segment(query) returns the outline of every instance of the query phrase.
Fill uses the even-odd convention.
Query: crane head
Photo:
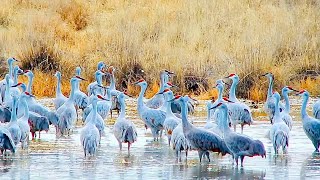
[[[126,96],[133,97],[132,95],[128,94],[128,92],[129,91],[125,90],[123,92]]]
[[[181,98],[183,96],[179,95],[177,95],[172,99],[167,102],[172,102]]]
[[[36,97],[35,96],[26,91],[25,92],[24,91],[25,95],[32,97]]]
[[[107,99],[106,99],[102,96],[101,95],[97,95],[97,99],[98,98],[102,100],[106,100],[107,101]]]
[[[163,94],[170,91],[171,90],[167,88],[163,91],[158,93],[159,94]]]
[[[132,83],[136,85],[137,85],[143,82],[145,82],[145,80],[143,79],[142,79],[138,80],[139,81]]]
[[[302,95],[307,93],[309,92],[305,90],[301,90],[295,95]]]
[[[228,74],[230,75],[225,77],[226,78],[231,78],[236,76],[236,74],[234,73],[230,73],[232,74]]]
[[[79,76],[76,76],[74,77],[80,80],[86,81],[87,80]]]
[[[15,85],[10,86],[12,87],[17,87],[23,84],[23,83],[20,82]]]
[[[223,97],[223,100],[230,103],[235,103],[227,98],[227,97]]]

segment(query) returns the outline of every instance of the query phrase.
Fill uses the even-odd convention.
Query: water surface
[[[216,154],[211,154],[211,162],[204,161],[200,164],[198,159],[198,155],[196,151],[190,152],[187,161],[184,157],[181,163],[175,159],[175,154],[168,145],[166,135],[158,142],[153,142],[150,131],[145,130],[141,121],[137,119],[134,100],[128,104],[128,108],[127,112],[128,116],[134,120],[138,130],[138,141],[133,144],[130,155],[127,151],[127,145],[125,144],[123,150],[119,151],[118,144],[112,133],[112,125],[115,119],[106,120],[107,124],[106,132],[96,157],[85,159],[80,142],[80,134],[82,126],[80,121],[70,137],[56,138],[54,128],[51,127],[49,133],[41,133],[41,140],[30,141],[29,150],[25,151],[19,150],[15,155],[7,157],[0,157],[0,179],[116,179],[228,179],[315,179],[320,178],[320,155],[313,153],[314,149],[311,143],[303,131],[301,121],[298,114],[300,99],[294,102],[293,112],[295,121],[291,133],[289,149],[288,155],[283,155],[275,156],[270,141],[266,137],[266,133],[271,126],[265,117],[257,117],[254,125],[244,127],[244,133],[256,139],[260,139],[264,143],[267,153],[267,159],[259,157],[245,158],[244,168],[233,166],[230,155],[222,157]],[[191,118],[197,126],[203,126],[205,119],[203,101],[197,109],[198,112]],[[51,99],[41,101],[46,104],[51,103]]]

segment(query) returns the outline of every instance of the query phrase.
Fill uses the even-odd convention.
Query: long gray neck
[[[61,94],[62,94],[61,89],[61,76],[57,76],[57,83],[56,92],[56,96],[57,96]]]
[[[229,99],[232,101],[236,101],[237,100],[236,95],[236,88],[238,84],[238,80],[234,79],[233,80],[230,90],[229,95]]]
[[[268,91],[268,95],[267,93],[268,97],[271,97],[273,94],[272,90],[273,92],[273,85],[274,81],[272,76],[270,77],[269,78],[269,82]]]
[[[13,63],[11,60],[9,63],[9,75],[10,79],[13,79]]]
[[[309,95],[305,95],[307,96],[303,96],[303,101],[301,109],[301,115],[303,121],[306,117],[308,117],[307,111],[306,110],[307,104],[309,97]]]
[[[110,88],[114,90],[116,89],[115,86],[115,77],[113,72],[112,71],[110,83]]]
[[[96,101],[92,103],[92,108],[93,106],[92,113],[92,118],[88,120],[90,121],[88,123],[92,124],[90,125],[95,125],[95,121],[97,118],[97,101]]]
[[[17,99],[15,98],[13,98],[13,103],[11,115],[11,121],[9,122],[16,122],[17,120],[17,114],[16,116],[17,111],[16,113],[17,107]]]
[[[164,78],[165,74],[161,74],[160,77],[160,88],[158,92],[159,94],[159,92],[163,92],[165,88],[164,86],[165,82],[165,76]]]
[[[29,117],[29,110],[28,105],[25,99],[23,99],[22,102],[24,109],[24,116],[27,121],[28,121]]]
[[[18,75],[18,69],[14,69],[13,78],[14,84],[17,84],[19,82],[17,81]]]
[[[188,115],[188,107],[186,102],[183,102],[181,105],[181,112],[182,120],[183,130],[184,132],[190,129],[192,126],[188,120],[187,113]]]
[[[290,103],[289,99],[288,94],[287,92],[283,92],[282,94],[285,100],[285,110],[284,111],[289,114],[290,112]]]
[[[71,84],[71,91],[69,99],[69,101],[72,101],[73,103],[74,99],[74,94],[76,86],[76,81],[72,81]]]
[[[125,117],[125,103],[124,98],[122,98],[119,100],[120,104],[120,113],[118,119],[124,119]]]
[[[219,103],[222,99],[223,93],[224,88],[223,87],[219,87],[218,90],[218,101]]]
[[[4,101],[7,102],[10,100],[10,83],[9,78],[6,78],[6,84],[5,95],[4,99],[5,97]]]
[[[218,122],[218,126],[220,130],[222,128],[224,134],[226,134],[231,131],[228,124],[228,109],[226,108],[221,108],[222,112],[222,118],[220,118],[220,122]]]
[[[32,94],[32,88],[33,80],[33,76],[29,75],[31,76],[28,76],[28,81],[27,92],[31,94]]]
[[[274,123],[277,122],[282,121],[281,117],[280,116],[279,101],[279,99],[275,98],[275,108],[274,119],[275,119]]]
[[[172,111],[171,106],[171,102],[167,102],[172,99],[173,99],[173,94],[169,93],[165,96],[166,98],[166,99],[164,103],[164,104],[166,108],[166,117],[171,117],[175,116]]]
[[[147,86],[141,86],[141,90],[139,94],[138,101],[138,111],[145,106],[144,105],[143,99]]]

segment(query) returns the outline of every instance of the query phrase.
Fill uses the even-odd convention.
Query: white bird
[[[74,98],[73,98],[75,106],[76,106],[76,111],[78,112],[78,109],[81,109],[83,111],[89,104],[89,99],[87,95],[81,91],[79,87],[80,83],[79,81],[77,82],[76,83],[74,93]],[[76,76],[79,77],[80,77],[81,73],[81,69],[82,68],[78,67],[76,69]],[[78,113],[77,114],[77,120],[78,118]]]
[[[282,117],[280,113],[279,104],[280,100],[280,96],[278,92],[275,92],[273,95],[274,100],[275,98],[275,110],[272,122],[273,122],[273,124],[270,131],[270,138],[276,155],[277,154],[280,147],[282,147],[283,151],[283,153],[287,153],[288,148],[289,144],[289,135],[290,129],[282,119]]]
[[[239,82],[239,78],[238,75],[234,74],[230,74],[227,78],[233,79],[232,80],[233,82],[232,83],[229,94],[229,100],[230,100],[235,103],[233,103],[227,104],[229,112],[229,117],[231,124],[234,128],[234,131],[236,131],[236,127],[238,123],[239,124],[241,125],[241,133],[243,133],[243,128],[245,124],[251,125],[253,121],[251,110],[246,104],[239,101],[236,96],[236,89]]]
[[[264,146],[262,142],[258,140],[254,140],[248,136],[231,131],[228,125],[228,109],[227,105],[221,102],[219,104],[211,108],[213,109],[219,107],[220,107],[221,117],[220,115],[220,120],[223,124],[223,134],[225,145],[226,145],[228,150],[231,151],[233,157],[236,162],[237,166],[238,164],[238,158],[240,157],[241,162],[241,166],[243,166],[243,161],[245,156],[254,157],[252,156],[257,156],[266,157],[266,152]]]
[[[99,131],[100,137],[103,135],[104,135],[104,131],[105,127],[104,119],[101,117],[99,113],[98,113],[94,119],[95,119],[93,123],[94,123]],[[93,104],[91,109],[92,109],[88,115],[86,116],[85,125],[88,121],[89,120],[93,118],[93,114],[95,113],[93,110]],[[107,99],[106,99],[100,95],[96,95],[98,96],[94,96],[93,98],[97,97],[101,100],[97,102],[96,106],[97,106],[95,111],[99,112],[98,111],[98,108],[99,102],[107,101]]]
[[[292,118],[290,114],[290,103],[288,95],[288,93],[295,91],[295,92],[300,92],[296,90],[295,90],[291,87],[289,86],[285,86],[282,90],[282,96],[284,97],[285,101],[285,110],[281,112],[282,120],[286,123],[290,130],[292,129],[293,122]]]
[[[60,133],[62,135],[66,134],[68,131],[68,134],[73,127],[75,122],[76,122],[77,117],[77,113],[75,108],[74,105],[74,100],[76,84],[77,81],[84,80],[84,79],[78,76],[73,76],[70,81],[71,85],[71,90],[69,99],[59,108],[58,107],[57,113],[59,118],[58,127],[58,133]]]
[[[320,119],[320,99],[318,99],[313,106],[313,114],[316,119]]]
[[[144,95],[147,88],[147,83],[145,80],[141,79],[140,80],[134,83],[135,84],[140,86],[141,88],[141,90],[138,99],[137,110],[140,117],[147,126],[148,127],[151,129],[154,140],[158,140],[160,131],[163,130],[163,124],[166,117],[166,113],[165,112],[158,109],[156,109],[150,108],[145,105],[143,101]]]
[[[61,91],[61,74],[58,70],[55,74],[55,76],[57,79],[56,94],[56,96],[54,100],[53,99],[54,105],[56,110],[65,103],[68,99],[68,98],[63,95]]]
[[[267,99],[264,105],[264,111],[268,114],[270,122],[273,123],[272,120],[274,115],[275,109],[275,101],[272,95],[273,95],[273,91],[274,77],[272,73],[267,73],[263,75],[261,75],[267,77],[269,79],[269,83],[267,95]],[[279,106],[281,108],[280,111],[280,112],[284,110],[285,108],[283,104],[281,102]]]
[[[9,87],[12,83],[13,85],[13,63],[19,61],[16,58],[12,57],[11,57],[7,59],[7,62],[9,67],[9,71],[8,73],[10,82]],[[0,103],[3,103],[4,101],[5,94],[6,84],[6,79],[4,79],[0,81],[0,94],[1,100],[0,98]]]
[[[302,90],[297,94],[303,97],[303,101],[301,109],[301,115],[303,127],[304,131],[307,136],[311,141],[313,144],[315,148],[315,152],[319,152],[320,134],[320,121],[317,119],[309,116],[307,113],[306,109],[309,97],[309,92],[305,90]]]
[[[188,111],[187,102],[189,101],[189,97],[188,96],[180,97],[182,96],[177,96],[173,99],[178,99],[181,104],[182,112],[182,122],[183,132],[186,138],[190,144],[192,149],[198,151],[200,162],[204,154],[207,154],[209,151],[221,153],[223,155],[225,155],[228,151],[224,145],[225,145],[221,137],[214,133],[206,130],[202,128],[198,128],[194,126],[188,121],[187,116]],[[208,155],[208,160],[210,161],[209,157]]]
[[[10,132],[15,145],[16,145],[20,142],[21,138],[21,131],[19,127],[19,125],[17,121],[17,108],[18,98],[17,96],[13,96],[12,109],[11,115],[11,119],[7,127],[9,131]]]
[[[159,94],[164,94],[165,98],[164,106],[166,106],[166,111],[165,109],[166,115],[166,117],[164,122],[163,125],[165,132],[168,138],[168,143],[170,147],[171,138],[173,130],[181,123],[181,119],[177,118],[175,114],[174,115],[171,109],[171,102],[167,102],[170,100],[174,98],[173,92],[169,89],[165,89],[164,91]]]
[[[24,115],[20,118],[17,120],[19,127],[21,131],[21,141],[20,139],[22,149],[25,149],[27,147],[29,139],[30,127],[28,122],[29,118],[29,110],[28,105],[26,99],[28,94],[22,93],[20,97],[19,101],[24,109]],[[29,95],[30,97],[30,94]]]
[[[95,86],[97,83],[97,81],[93,81],[95,82],[90,83],[87,88],[88,96],[90,96],[94,93],[93,92],[92,90],[96,88]],[[103,70],[106,66],[103,61],[100,61],[97,66],[97,70],[100,71],[104,72],[103,71]],[[103,89],[100,90],[103,91]],[[104,95],[103,93],[102,95]],[[101,80],[102,82],[102,79]]]
[[[119,93],[118,98],[120,105],[120,114],[117,119],[114,125],[113,130],[114,135],[118,141],[120,150],[122,150],[122,143],[128,143],[128,152],[130,152],[130,148],[131,144],[135,142],[137,139],[137,132],[134,123],[130,120],[125,117],[125,97],[129,95],[126,93]]]
[[[82,130],[81,132],[80,139],[81,143],[83,147],[85,157],[88,155],[94,156],[95,155],[99,144],[101,139],[100,135],[95,123],[98,115],[97,110],[97,101],[98,101],[97,97],[93,97],[92,102],[93,108],[92,112],[92,116],[89,118],[88,119],[86,124]]]

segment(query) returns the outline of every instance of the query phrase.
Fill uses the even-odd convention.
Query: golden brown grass
[[[311,90],[312,94],[319,94],[319,80],[303,78],[306,70],[313,70],[320,73],[320,3],[315,0],[294,0],[290,1],[274,0],[217,0],[213,1],[207,0],[202,1],[192,0],[162,0],[158,1],[140,0],[135,1],[117,0],[96,0],[92,1],[78,0],[2,0],[0,10],[0,53],[2,57],[15,56],[22,60],[23,67],[39,69],[36,74],[35,93],[42,96],[52,96],[54,92],[54,80],[52,76],[55,70],[60,70],[66,79],[72,75],[76,66],[80,66],[84,69],[83,76],[92,81],[97,62],[103,60],[107,63],[119,68],[117,79],[129,78],[122,76],[135,65],[140,65],[145,72],[144,78],[150,82],[151,91],[147,92],[148,96],[157,91],[157,84],[160,70],[165,68],[176,72],[173,82],[181,87],[180,91],[187,91],[184,86],[186,74],[207,79],[210,87],[216,79],[234,72],[238,73],[242,79],[239,92],[242,97],[247,97],[258,101],[264,99],[267,85],[265,79],[257,76],[268,71],[274,72],[277,80],[275,84],[277,89],[284,85],[292,84],[297,87],[301,86]],[[209,87],[205,93],[202,89],[202,98],[213,96]],[[139,89],[128,84],[129,91],[137,93]],[[63,90],[67,93],[69,81],[64,80]],[[50,71],[48,75],[39,71],[45,72]],[[42,89],[46,86],[48,90]]]

